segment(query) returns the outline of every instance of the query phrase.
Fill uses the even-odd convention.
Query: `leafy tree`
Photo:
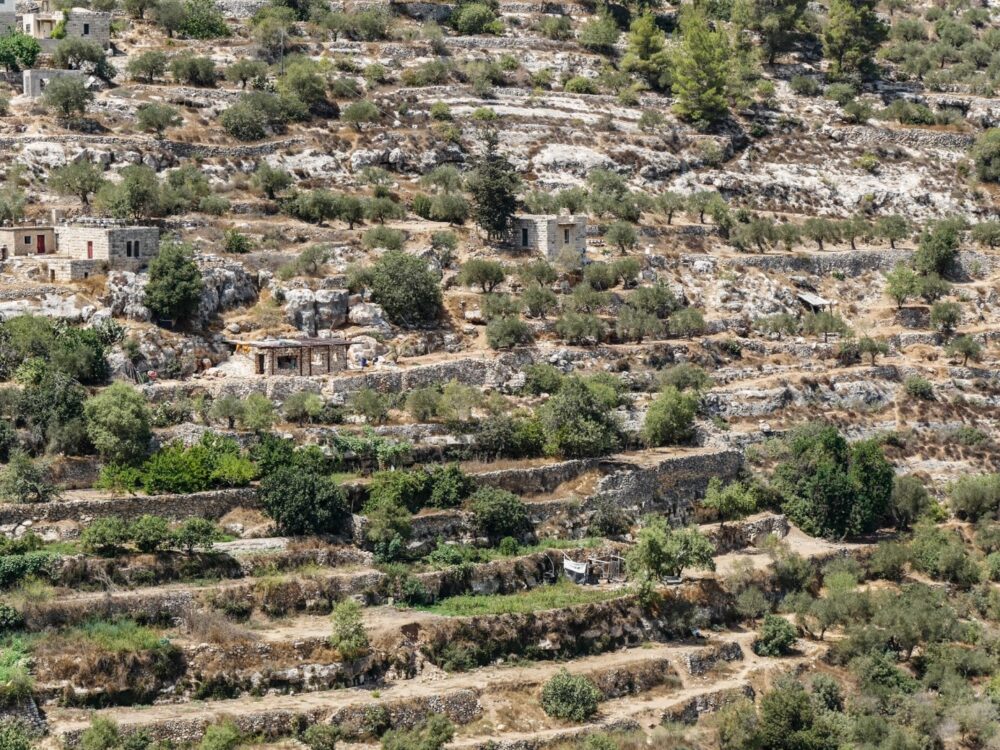
[[[392,562],[403,558],[406,553],[406,545],[412,533],[410,513],[404,506],[398,503],[381,503],[371,512],[367,513],[368,526],[365,533],[365,538],[372,549],[377,562]]]
[[[638,236],[633,225],[627,222],[619,221],[610,225],[605,234],[605,240],[619,249],[623,255],[630,249],[634,249],[638,243]]]
[[[180,31],[184,28],[187,21],[185,8],[183,3],[179,0],[159,0],[156,4],[154,10],[154,16],[157,24],[166,31],[168,38],[173,38],[174,34]]]
[[[955,302],[940,302],[933,303],[930,314],[930,321],[933,326],[937,328],[946,336],[951,334],[960,321],[961,317],[961,308],[959,304]]]
[[[897,264],[893,270],[886,275],[886,294],[896,302],[898,309],[902,307],[906,300],[915,295],[918,289],[918,276],[913,270],[902,264]]]
[[[115,69],[107,60],[105,52],[99,43],[76,37],[70,37],[59,42],[53,54],[53,63],[55,67],[62,69],[82,70],[90,73],[106,81],[110,81],[116,73]]]
[[[672,69],[669,55],[664,48],[666,35],[657,27],[655,19],[652,15],[648,14],[636,18],[631,24],[628,39],[628,51],[621,64],[622,71],[635,73],[643,77],[648,85],[655,90],[664,91],[669,90],[672,82]],[[662,124],[663,118],[659,115],[659,123],[655,122],[659,113],[654,110],[646,110],[640,118],[640,128],[645,130]]]
[[[608,12],[603,12],[583,24],[578,37],[580,44],[588,50],[601,53],[610,53],[614,48],[620,35],[620,31],[613,17]]]
[[[769,64],[773,65],[777,56],[781,53],[789,50],[794,39],[796,31],[807,5],[806,0],[748,0],[748,2],[734,5],[733,20],[745,28],[753,30],[760,35],[762,51]]]
[[[95,716],[87,730],[81,735],[80,744],[81,750],[113,750],[121,746],[121,736],[117,724],[111,719],[99,716]]]
[[[160,211],[160,185],[155,172],[147,165],[131,165],[121,170],[121,180],[116,184],[107,183],[98,190],[96,202],[101,209],[115,218],[128,220],[134,222],[143,222]]]
[[[354,126],[357,130],[361,130],[361,126],[368,123],[377,122],[381,116],[381,113],[377,106],[368,100],[359,100],[351,103],[344,109],[341,115],[342,120]]]
[[[872,366],[875,366],[876,357],[879,355],[885,356],[889,350],[888,345],[883,339],[877,339],[867,336],[863,336],[858,341],[858,350],[861,355],[870,357]]]
[[[138,126],[142,130],[155,133],[158,138],[162,138],[167,129],[181,125],[183,121],[178,109],[170,105],[157,103],[148,103],[139,106],[136,113]]]
[[[671,334],[675,336],[680,336],[689,339],[704,332],[706,324],[701,313],[697,308],[691,307],[684,307],[671,314],[668,323],[668,328]]]
[[[139,551],[146,553],[152,553],[157,551],[168,543],[171,535],[166,519],[160,516],[145,514],[137,519],[128,526],[128,535]]]
[[[384,395],[370,388],[364,388],[355,392],[351,398],[350,403],[352,411],[364,417],[368,423],[377,424],[385,421],[388,417],[388,400]]]
[[[966,475],[959,478],[949,489],[950,502],[953,510],[961,518],[975,520],[988,515],[995,515],[997,510],[1000,506],[1000,474],[982,474],[980,475]]]
[[[709,482],[704,499],[702,501],[702,507],[715,511],[720,521],[720,529],[726,521],[741,518],[757,511],[757,496],[744,483],[736,481],[723,485],[719,477],[712,477]]]
[[[130,539],[128,526],[124,520],[117,516],[110,516],[96,519],[81,532],[81,543],[86,551],[104,556],[116,556],[121,552]]]
[[[352,599],[345,599],[337,604],[331,616],[332,622],[332,633],[330,639],[330,645],[337,650],[342,660],[351,661],[367,653],[369,646],[369,639],[362,618],[362,609],[360,604]]]
[[[173,57],[169,65],[171,74],[177,81],[191,85],[209,87],[214,86],[218,78],[218,72],[212,59],[204,56],[197,56],[190,52],[184,52]]]
[[[18,31],[10,31],[6,34],[0,35],[0,62],[9,72],[17,72],[23,69],[28,69],[32,68],[41,52],[41,44],[34,38]]]
[[[529,345],[533,340],[533,333],[530,326],[515,316],[500,316],[489,321],[486,328],[487,342],[492,349],[509,349],[515,346]]]
[[[803,222],[802,229],[803,235],[809,239],[815,241],[820,252],[824,251],[824,242],[834,242],[840,238],[839,226],[827,219],[820,217],[810,217]]]
[[[989,128],[978,135],[970,154],[974,160],[977,176],[985,182],[1000,182],[1000,128]]]
[[[288,396],[283,404],[282,411],[286,419],[297,424],[301,424],[314,421],[322,413],[324,406],[322,399],[316,394],[306,391],[299,391]]]
[[[828,21],[822,36],[824,53],[830,61],[830,73],[835,77],[870,73],[873,67],[872,56],[887,36],[888,30],[886,24],[877,16],[875,0],[831,0]]]
[[[216,525],[207,519],[198,517],[192,517],[185,520],[175,529],[171,533],[171,542],[183,550],[190,555],[195,549],[210,550],[214,541],[221,537]]]
[[[620,428],[606,401],[596,391],[592,385],[578,377],[567,377],[562,380],[558,391],[540,408],[539,413],[546,442],[546,451],[552,454],[574,458],[608,455],[619,445]]]
[[[596,714],[601,696],[600,692],[591,680],[582,675],[572,675],[563,667],[559,672],[547,681],[543,687],[541,697],[541,704],[545,713],[556,718],[581,722]]]
[[[784,335],[794,335],[798,330],[799,326],[799,322],[793,315],[786,313],[776,313],[771,315],[765,316],[754,321],[754,326],[761,332],[776,336],[779,342]]]
[[[954,220],[942,220],[935,223],[922,232],[919,241],[918,248],[913,260],[916,270],[923,274],[936,273],[943,276],[947,274],[951,267],[958,250],[961,237],[961,224]]]
[[[83,115],[93,98],[93,94],[87,89],[83,80],[75,76],[57,77],[50,81],[43,91],[42,96],[42,101],[47,108],[54,110],[64,119],[68,120],[75,114]]]
[[[265,62],[258,60],[254,60],[247,58],[241,58],[226,68],[225,73],[226,80],[240,83],[241,87],[245,90],[249,81],[262,77],[267,73],[268,67]]]
[[[105,182],[101,168],[93,162],[86,159],[81,159],[59,167],[52,169],[49,175],[48,185],[59,194],[73,196],[79,199],[84,209],[89,208],[90,202],[90,197],[96,193],[104,186]]]
[[[248,396],[244,403],[244,408],[239,418],[244,428],[258,432],[269,430],[272,426],[275,418],[274,406],[270,399],[262,394],[255,393]]]
[[[178,30],[183,36],[193,39],[209,39],[229,36],[229,28],[221,12],[213,0],[184,0],[184,22]]]
[[[667,576],[679,576],[685,567],[715,570],[713,556],[715,549],[711,542],[694,527],[679,529],[671,528],[667,519],[661,516],[647,518],[646,525],[639,531],[636,545],[628,554],[627,563],[630,574],[648,583],[656,582]]]
[[[243,417],[245,408],[243,400],[233,394],[228,394],[214,400],[209,411],[209,415],[211,419],[224,422],[227,428],[231,430],[235,428],[235,423]]]
[[[336,743],[341,737],[340,727],[329,724],[315,723],[308,727],[302,735],[301,739],[310,750],[336,750]]]
[[[711,30],[705,17],[701,11],[690,7],[685,9],[681,19],[681,43],[674,59],[672,91],[676,99],[674,111],[681,119],[710,125],[726,117],[729,111],[727,99],[730,70],[730,51],[727,37],[723,32]]]
[[[480,487],[469,500],[469,506],[473,514],[476,527],[480,532],[494,540],[510,537],[519,538],[532,528],[527,507],[519,497],[508,491],[491,487]]]
[[[626,340],[633,340],[640,344],[647,337],[660,335],[663,330],[663,324],[656,316],[646,311],[637,309],[628,304],[620,308],[616,326],[616,331],[619,338]]]
[[[789,654],[796,640],[796,632],[792,624],[782,617],[768,613],[765,617],[757,638],[753,644],[753,649],[758,655],[775,657]]]
[[[500,262],[479,258],[472,258],[463,264],[458,276],[458,282],[464,285],[479,285],[484,294],[492,292],[506,277],[505,267]]]
[[[130,57],[127,67],[127,72],[132,79],[144,81],[151,84],[157,78],[161,77],[166,71],[168,62],[165,54],[158,50],[149,50]]]
[[[261,482],[258,495],[265,511],[275,522],[281,533],[300,535],[338,532],[347,514],[347,507],[344,492],[333,479],[293,467],[283,467],[265,476]]]
[[[441,306],[441,291],[435,274],[427,268],[426,262],[400,251],[389,251],[379,258],[372,268],[371,289],[374,300],[383,307],[390,320],[400,325],[409,325],[432,322],[437,319]]]
[[[188,321],[197,313],[203,287],[202,274],[194,259],[193,250],[190,246],[173,242],[161,243],[159,255],[151,261],[149,267],[149,277],[145,292],[144,303],[155,317],[184,322]]]
[[[912,475],[899,475],[894,478],[889,507],[889,513],[896,526],[904,530],[908,529],[932,504],[932,500],[926,488],[920,479]]]
[[[880,236],[889,241],[892,249],[896,248],[896,242],[904,239],[909,236],[910,232],[909,222],[903,217],[897,214],[892,215],[880,218],[876,224],[876,233]]]
[[[511,162],[497,151],[498,139],[495,131],[489,130],[484,133],[484,148],[482,154],[475,159],[472,170],[467,180],[467,188],[472,196],[475,220],[481,229],[485,230],[491,239],[500,239],[505,237],[509,231],[511,219],[516,209],[520,180]]]
[[[0,471],[0,499],[10,502],[27,503],[43,503],[59,498],[59,493],[55,486],[49,481],[47,469],[35,462],[24,451],[16,450],[10,453],[8,464]]]
[[[828,342],[831,333],[843,336],[848,334],[850,330],[846,322],[839,315],[826,311],[820,311],[820,312],[808,315],[804,320],[803,327],[806,332],[816,335],[822,335],[824,343]]]
[[[979,342],[970,335],[963,335],[957,337],[950,342],[946,350],[949,356],[961,356],[963,366],[967,365],[970,359],[975,362],[981,361],[983,347]]]
[[[146,455],[152,435],[150,425],[150,413],[145,396],[125,383],[115,383],[85,402],[84,410],[87,421],[87,434],[103,460],[119,464],[134,464]]]
[[[777,484],[785,499],[783,507],[791,519],[808,533],[835,537],[872,531],[888,509],[894,474],[879,445],[873,441],[860,441],[850,446],[834,427],[818,424],[798,429],[788,442],[790,456],[778,466],[775,473]]]
[[[659,446],[676,444],[690,440],[694,433],[694,420],[699,404],[699,397],[693,393],[680,391],[672,386],[667,386],[650,406],[643,424],[642,435],[648,446]]]
[[[129,16],[135,19],[143,19],[147,10],[152,10],[156,4],[156,0],[123,0],[123,8]]]

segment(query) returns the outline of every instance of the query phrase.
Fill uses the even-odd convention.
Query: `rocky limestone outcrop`
[[[288,323],[309,336],[317,336],[320,330],[329,330],[341,327],[347,321],[349,292],[347,290],[321,289],[313,290],[304,288],[280,290],[280,294],[286,300],[283,309]]]

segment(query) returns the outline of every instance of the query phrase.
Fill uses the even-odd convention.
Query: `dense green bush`
[[[672,386],[667,386],[649,407],[642,429],[643,438],[648,445],[655,446],[672,445],[689,441],[694,435],[694,419],[699,407],[699,399],[696,394],[681,391]]]
[[[601,696],[600,692],[590,679],[581,675],[572,675],[566,669],[562,669],[545,683],[542,690],[541,703],[543,710],[551,717],[581,722],[591,717],[596,713]]]
[[[949,489],[950,502],[955,513],[961,518],[975,521],[985,516],[995,517],[1000,506],[1000,474],[962,475]]]
[[[9,588],[24,579],[33,576],[45,576],[57,559],[55,555],[42,551],[32,551],[19,554],[6,554],[0,555],[0,588]]]
[[[341,532],[343,523],[348,516],[348,508],[344,492],[331,478],[291,467],[283,467],[265,476],[260,485],[258,495],[263,509],[275,522],[280,532],[295,535],[334,533]]]
[[[150,494],[189,493],[203,491],[221,486],[243,486],[256,477],[257,472],[251,461],[241,454],[238,444],[231,439],[218,436],[213,433],[205,433],[198,443],[187,447],[177,440],[161,448],[149,457],[143,466],[143,487]]]
[[[558,391],[538,410],[546,441],[546,451],[552,454],[573,458],[607,455],[618,447],[621,439],[620,426],[611,410],[617,403],[608,404],[595,384],[574,376],[564,378]]]
[[[768,613],[765,617],[757,638],[752,645],[756,654],[763,656],[781,656],[789,653],[796,640],[796,632],[794,626],[782,617]]]
[[[400,325],[410,325],[430,323],[436,320],[441,308],[441,291],[437,277],[427,266],[425,261],[399,251],[390,251],[381,256],[374,264],[371,275],[371,289],[374,300],[382,306],[391,321]]]
[[[527,507],[519,497],[510,492],[492,487],[482,487],[471,496],[469,504],[477,529],[483,534],[494,540],[498,540],[504,537],[512,537],[519,538],[532,528]]]

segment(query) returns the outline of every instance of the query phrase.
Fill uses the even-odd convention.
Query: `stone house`
[[[347,361],[348,342],[342,338],[303,338],[299,339],[267,339],[253,342],[233,341],[227,342],[235,346],[235,353],[251,359],[254,374],[266,376],[315,376],[326,375],[346,369]]]
[[[55,232],[53,226],[0,226],[0,260],[18,257],[55,254],[56,250]]]
[[[23,94],[30,98],[39,98],[48,82],[56,78],[67,77],[80,77],[85,79],[85,86],[92,89],[96,84],[96,80],[85,72],[80,70],[64,69],[41,69],[22,70],[22,80]]]
[[[12,262],[22,259],[14,266],[19,269],[40,269],[49,282],[86,279],[98,270],[111,268],[135,271],[147,264],[159,252],[159,228],[143,226],[129,226],[107,221],[62,225],[0,227],[0,260]]]
[[[159,247],[159,229],[155,227],[114,225],[110,226],[77,224],[56,227],[56,240],[59,255],[78,260],[93,260],[114,261],[116,266],[134,265],[128,261],[147,261],[157,255]]]
[[[39,11],[21,15],[20,27],[23,33],[38,39],[44,53],[51,53],[63,38],[77,38],[98,43],[103,48],[108,48],[110,44],[110,35],[111,17],[109,13],[75,7],[65,11],[51,9],[51,5],[47,0],[43,0]]]
[[[582,256],[586,252],[587,220],[586,215],[554,215],[522,214],[513,217],[511,244],[517,249],[530,251],[542,254],[550,260],[554,260],[568,247]]]

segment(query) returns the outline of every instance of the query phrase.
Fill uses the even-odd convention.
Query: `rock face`
[[[102,300],[110,309],[113,316],[122,317],[136,321],[150,321],[151,313],[145,306],[143,302],[145,287],[148,280],[148,275],[129,272],[117,271],[109,273],[106,286],[106,292]]]
[[[389,327],[388,323],[385,319],[385,314],[383,309],[379,305],[372,303],[364,303],[351,307],[348,318],[352,325],[384,329]]]
[[[327,330],[341,327],[347,320],[349,291],[345,290],[322,289],[318,290],[302,289],[291,289],[281,292],[286,300],[284,310],[288,322],[307,335],[316,336],[320,330]]]
[[[204,284],[198,311],[199,320],[203,323],[207,322],[221,311],[253,303],[257,297],[258,291],[254,277],[240,264],[213,256],[198,256],[196,260],[201,270]]]

